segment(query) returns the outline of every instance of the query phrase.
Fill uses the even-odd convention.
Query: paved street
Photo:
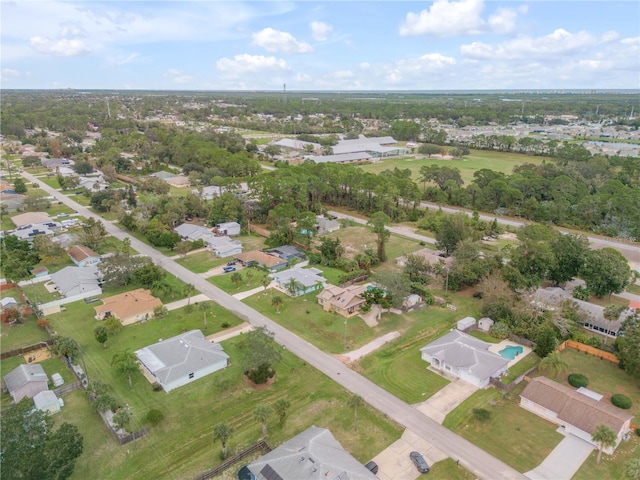
[[[325,374],[348,390],[358,394],[369,404],[399,424],[407,428],[452,458],[459,459],[460,464],[477,476],[488,480],[507,479],[526,479],[523,475],[507,465],[466,440],[443,427],[414,408],[350,369],[340,361],[325,353],[281,326],[205,280],[200,276],[188,270],[149,246],[122,231],[111,222],[104,221],[100,217],[71,199],[40,181],[32,175],[23,171],[22,175],[31,182],[37,182],[43,190],[87,218],[92,217],[103,222],[108,233],[119,239],[129,238],[134,249],[147,256],[171,274],[194,286],[218,304],[254,326],[265,326],[274,333],[277,341],[302,360]]]

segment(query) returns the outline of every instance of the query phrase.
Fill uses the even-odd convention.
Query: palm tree
[[[173,290],[170,284],[168,284],[164,279],[158,279],[151,284],[151,290],[154,292],[158,292],[158,295],[171,295],[173,299]]]
[[[220,441],[222,445],[222,455],[223,459],[227,457],[227,443],[232,434],[234,433],[235,429],[231,426],[225,423],[221,423],[214,426],[214,441]]]
[[[292,277],[288,282],[285,287],[292,297],[295,297],[297,294],[299,283],[296,279]]]
[[[596,464],[599,465],[604,448],[612,447],[616,445],[617,437],[616,433],[612,430],[607,425],[603,424],[598,424],[596,428],[592,434],[592,440],[599,445],[599,449],[596,461]]]
[[[282,307],[283,303],[284,303],[282,297],[277,295],[273,297],[270,304],[276,308],[276,313],[279,314],[280,312],[280,307]]]
[[[238,272],[234,272],[231,276],[231,281],[235,284],[236,288],[238,288],[243,279],[242,274]]]
[[[205,331],[208,328],[207,319],[206,315],[209,308],[208,302],[205,301],[198,304],[198,308],[203,312],[203,317],[204,327]]]
[[[357,431],[357,412],[358,408],[364,404],[363,398],[356,394],[354,394],[349,398],[348,403],[349,406],[354,408],[354,431],[358,432]]]
[[[196,292],[196,287],[192,284],[185,284],[183,287],[182,291],[183,295],[187,296],[188,297],[188,301],[187,305],[190,305],[190,300],[192,295]]]
[[[250,285],[251,279],[253,277],[253,273],[251,269],[247,269],[245,270],[245,274],[247,281],[247,285]]]
[[[131,374],[139,370],[137,358],[131,350],[127,349],[122,352],[115,354],[112,359],[111,365],[116,367],[116,371],[121,374],[126,374],[128,378],[129,387],[132,391],[132,383]]]
[[[258,421],[262,423],[262,432],[265,437],[268,435],[267,424],[267,419],[271,416],[273,412],[272,408],[267,405],[262,404],[257,406],[254,412],[254,418]]]
[[[541,361],[540,367],[547,368],[554,378],[559,374],[568,370],[569,366],[567,362],[562,358],[559,352],[555,352],[550,354]]]
[[[267,290],[269,286],[271,283],[271,278],[268,276],[270,275],[266,275],[262,278],[261,283],[264,288],[264,295],[267,295]]]
[[[291,404],[288,400],[284,399],[280,399],[275,403],[274,407],[277,414],[279,418],[279,424],[283,426],[286,416],[287,410],[291,405]]]

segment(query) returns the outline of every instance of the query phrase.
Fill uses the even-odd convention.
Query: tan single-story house
[[[366,301],[361,295],[367,290],[367,285],[354,285],[344,288],[332,285],[328,285],[317,297],[319,303],[325,311],[334,312],[346,318],[357,315]]]
[[[611,455],[629,429],[632,415],[614,406],[573,389],[545,377],[537,377],[532,379],[520,395],[521,399],[520,406],[545,419],[561,426],[567,432],[599,447],[596,443],[592,441],[591,435],[599,424],[606,425],[617,434],[617,441],[615,447],[605,448],[603,451]],[[589,391],[585,393],[593,393]]]
[[[94,308],[97,320],[104,320],[112,316],[120,320],[124,326],[154,318],[154,309],[163,305],[161,300],[153,296],[150,290],[140,288],[135,290],[103,299],[104,304]]]

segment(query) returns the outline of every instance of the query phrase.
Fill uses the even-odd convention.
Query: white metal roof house
[[[316,268],[297,268],[295,267],[290,269],[269,274],[274,280],[278,289],[291,296],[299,296],[325,287],[327,282],[326,278],[322,276],[323,271]],[[293,280],[297,287],[293,293],[289,287]]]
[[[4,376],[4,381],[7,388],[15,403],[17,403],[25,397],[32,398],[37,394],[48,389],[48,378],[42,366],[38,364],[22,364]]]
[[[287,480],[291,479],[320,480],[377,480],[376,476],[361,463],[345,450],[327,429],[311,426],[300,434],[288,440],[278,447],[246,466],[257,480]]]
[[[174,228],[174,229],[183,239],[191,241],[195,241],[201,239],[210,245],[210,241],[215,238],[215,234],[210,230],[204,227],[197,225],[186,223],[184,223]]]
[[[230,236],[239,235],[241,231],[241,225],[236,222],[225,222],[216,225],[217,233],[219,234],[226,235]]]
[[[460,378],[480,388],[487,386],[491,377],[498,378],[507,372],[509,360],[488,350],[491,344],[457,330],[452,330],[446,334],[420,349],[422,359],[437,369]]]
[[[242,253],[243,248],[242,244],[239,240],[235,240],[227,236],[221,236],[219,237],[214,237],[209,243],[209,245],[215,255],[222,258],[236,255]]]
[[[163,388],[167,392],[206,376],[227,366],[229,357],[224,351],[222,345],[209,342],[200,330],[193,330],[182,334],[156,343],[136,351],[135,355],[146,370]]]

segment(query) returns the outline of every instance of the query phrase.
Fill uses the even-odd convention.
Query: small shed
[[[51,377],[54,387],[59,387],[63,385],[64,384],[64,380],[62,376],[58,373],[54,373]]]
[[[472,329],[476,324],[476,319],[473,317],[465,317],[457,322],[457,327],[456,325],[457,330],[462,331],[466,331]]]
[[[36,409],[43,412],[54,413],[60,411],[60,403],[58,398],[54,392],[49,390],[46,390],[39,393],[33,397],[34,404]]]
[[[478,328],[483,331],[488,333],[489,332],[490,332],[492,325],[493,327],[494,321],[488,317],[484,317],[479,320],[478,324]]]
[[[1,299],[0,304],[3,309],[8,308],[12,308],[17,306],[17,301],[12,297],[6,297]]]
[[[404,298],[402,305],[403,310],[411,310],[419,307],[423,305],[424,303],[422,299],[419,295],[415,294],[410,294]]]

